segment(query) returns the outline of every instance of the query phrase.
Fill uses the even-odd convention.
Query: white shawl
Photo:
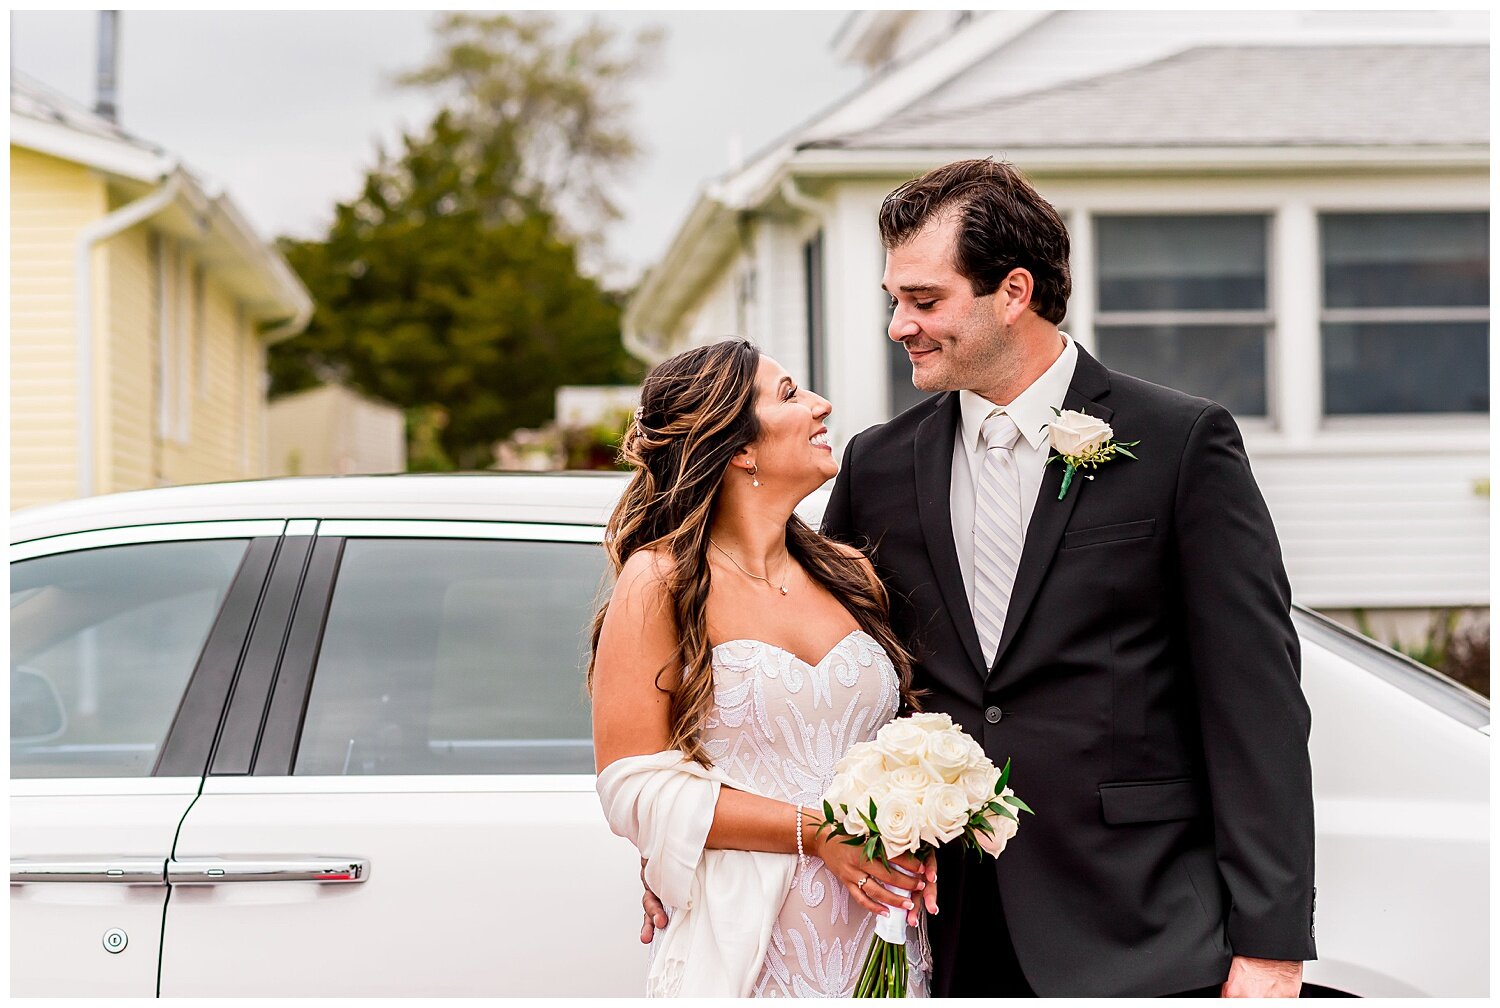
[[[771,929],[792,884],[796,861],[795,855],[704,848],[721,785],[741,786],[716,768],[704,768],[675,749],[648,755],[626,757],[613,762],[597,776],[596,787],[612,832],[630,840],[647,860],[646,883],[670,910],[670,926],[656,934],[646,996],[748,996],[766,955]]]

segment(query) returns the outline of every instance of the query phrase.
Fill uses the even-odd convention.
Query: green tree
[[[453,36],[444,56],[454,73],[441,76],[437,64],[411,75],[413,84],[457,86],[461,94],[420,134],[403,136],[397,155],[380,154],[356,199],[338,204],[326,238],[318,241],[282,241],[281,249],[313,294],[316,311],[305,333],[273,347],[270,363],[273,396],[335,379],[407,409],[413,468],[478,468],[490,463],[492,444],[518,427],[539,425],[551,416],[556,386],[638,381],[641,367],[623,350],[618,329],[622,300],[579,269],[584,227],[561,224],[562,208],[604,198],[604,179],[635,151],[595,94],[616,85],[618,64],[574,57],[583,38],[583,54],[598,53],[609,37],[593,26],[572,41],[553,42],[541,19],[452,15],[442,29]],[[477,95],[522,95],[506,109],[476,113]],[[550,179],[558,163],[576,168]]]
[[[553,213],[571,236],[587,244],[599,239],[603,227],[620,215],[608,191],[611,180],[640,154],[627,122],[630,109],[628,83],[646,70],[657,54],[663,36],[657,27],[646,27],[624,41],[593,20],[571,36],[559,36],[559,24],[545,13],[444,13],[436,26],[443,44],[430,64],[396,78],[400,85],[435,90],[446,96],[453,122],[464,132],[464,141],[452,155],[471,169],[487,164],[507,174],[491,192],[496,201],[485,208],[491,216],[512,216],[519,205],[539,206]]]

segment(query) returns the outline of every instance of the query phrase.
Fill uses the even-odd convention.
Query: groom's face
[[[985,389],[1006,373],[1014,352],[1008,329],[997,316],[994,294],[975,298],[970,281],[956,269],[955,247],[958,219],[955,214],[945,214],[933,220],[904,243],[888,251],[882,287],[891,298],[892,317],[887,331],[890,338],[903,344],[911,361],[913,385],[927,393],[959,389]]]

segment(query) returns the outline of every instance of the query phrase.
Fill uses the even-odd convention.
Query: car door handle
[[[97,882],[132,885],[165,885],[165,857],[150,858],[105,855],[82,857],[40,858],[12,858],[10,865],[10,880],[12,885],[46,882]]]
[[[166,881],[174,885],[208,885],[232,882],[263,881],[310,881],[328,883],[364,881],[368,877],[369,863],[364,859],[316,855],[221,858],[213,857],[172,859],[166,863]]]

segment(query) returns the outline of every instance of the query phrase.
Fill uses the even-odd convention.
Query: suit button
[[[990,706],[985,710],[984,714],[986,721],[993,724],[1001,721],[1003,714],[1002,710],[998,707],[994,706]]]

